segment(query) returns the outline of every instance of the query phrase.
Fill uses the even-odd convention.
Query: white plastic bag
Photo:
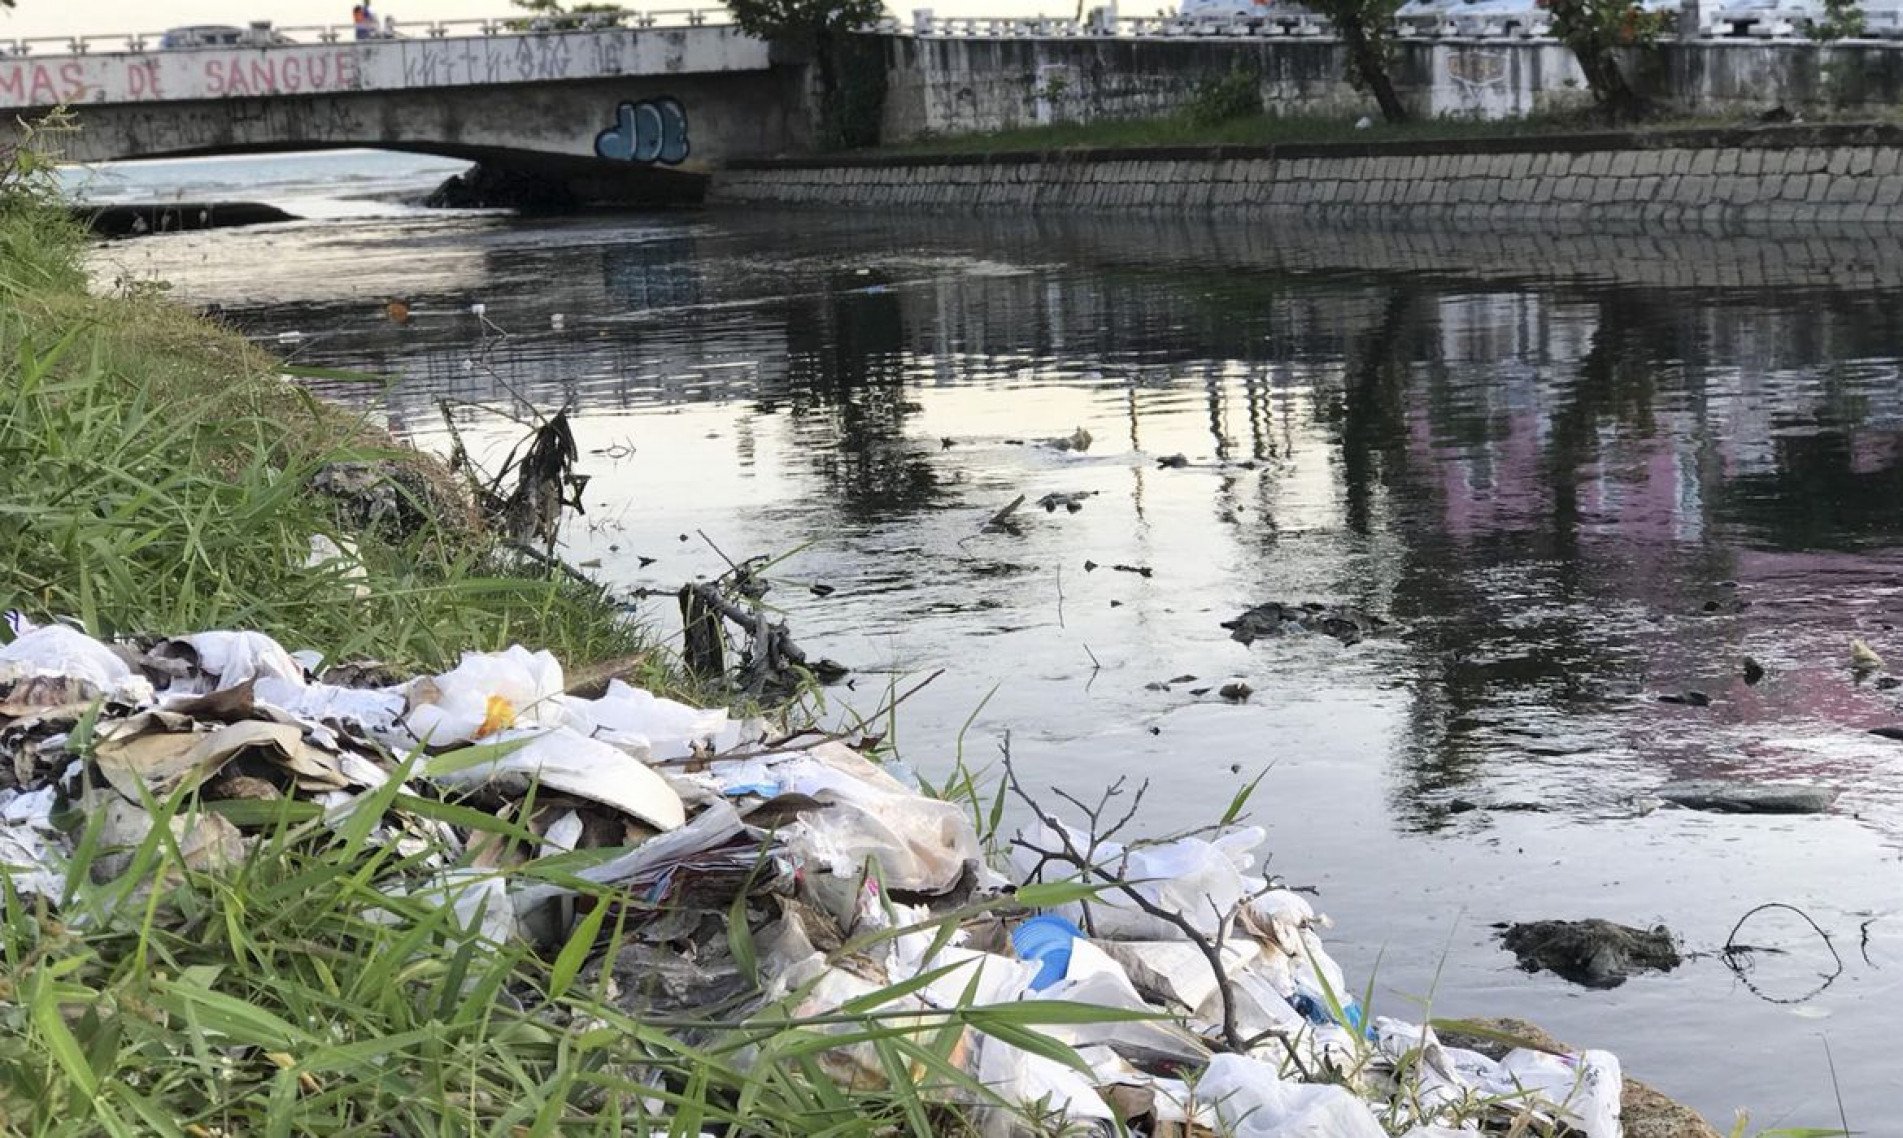
[[[204,676],[203,681],[185,685],[173,684],[172,692],[194,691],[199,692],[220,691],[234,687],[248,680],[259,680],[267,677],[289,684],[302,684],[305,680],[304,668],[276,641],[265,634],[249,631],[210,631],[177,638],[193,648]]]
[[[561,666],[548,651],[530,652],[517,644],[500,653],[467,653],[451,672],[412,681],[407,690],[408,707],[404,725],[415,739],[434,747],[444,747],[492,736],[516,727],[561,725],[566,715],[560,701],[564,684]]]
[[[431,782],[452,787],[479,785],[493,781],[524,785],[533,777],[544,787],[605,804],[666,831],[678,828],[685,823],[685,805],[666,780],[637,759],[609,745],[579,735],[565,728],[551,731],[511,730],[484,742],[501,750],[511,744],[520,744],[491,758],[465,765],[465,756],[455,753],[427,762],[420,773]]]
[[[1527,1049],[1515,1049],[1501,1059],[1497,1081],[1481,1089],[1493,1093],[1530,1092],[1555,1105],[1559,1114],[1579,1129],[1588,1138],[1619,1138],[1622,1131],[1621,1108],[1623,1081],[1619,1060],[1610,1051],[1586,1050],[1575,1056],[1563,1056]]]
[[[1281,1078],[1276,1068],[1267,1063],[1231,1054],[1220,1054],[1212,1058],[1196,1089],[1198,1098],[1211,1104],[1228,1138],[1388,1138],[1364,1102],[1339,1085],[1290,1082]]]
[[[799,858],[826,867],[837,877],[856,881],[869,863],[877,864],[879,881],[887,888],[938,895],[950,890],[981,853],[972,822],[961,807],[914,793],[846,747],[825,743],[796,758],[770,766],[781,793],[805,794],[829,805],[827,809],[807,812],[788,832],[788,845]]]
[[[66,625],[56,623],[31,628],[0,649],[0,684],[32,677],[64,677],[82,681],[102,694],[121,702],[142,704],[155,698],[151,685],[106,645]]]
[[[1154,906],[1180,915],[1201,935],[1213,939],[1224,930],[1243,900],[1260,881],[1245,874],[1254,865],[1253,851],[1265,839],[1265,831],[1252,826],[1226,833],[1213,842],[1194,837],[1130,850],[1116,843],[1099,843],[1093,856],[1097,864],[1115,873]],[[1150,915],[1111,888],[1090,903],[1090,930],[1099,938],[1126,940],[1182,940],[1184,932],[1170,921]],[[1041,850],[1061,850],[1068,835],[1070,847],[1079,852],[1089,849],[1089,836],[1067,828],[1061,833],[1041,823],[1019,834],[1020,839]],[[1012,855],[1021,872],[1029,872],[1038,856],[1020,847]],[[1084,921],[1082,905],[1074,904],[1054,910],[1081,925]]]
[[[696,745],[723,745],[730,726],[726,710],[698,708],[651,694],[613,678],[600,699],[592,700],[565,697],[561,707],[576,730],[637,753],[644,751],[650,761],[683,758],[691,754]]]

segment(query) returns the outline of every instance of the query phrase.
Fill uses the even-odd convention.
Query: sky
[[[280,26],[347,24],[353,0],[17,0],[17,8],[10,13],[0,9],[0,39],[161,31],[172,26],[202,23],[243,25],[254,20],[269,20]],[[400,21],[504,16],[516,12],[507,0],[372,0],[377,16],[393,16]],[[1035,15],[1040,8],[1068,14],[1075,6],[1063,0],[888,0],[888,9],[908,19],[912,8],[928,6],[945,15]],[[629,9],[661,11],[720,6],[719,0],[623,0]]]
[[[282,26],[348,23],[353,0],[17,0],[13,12],[0,11],[0,38],[150,32],[185,24],[246,24],[254,20],[268,20]],[[393,16],[400,21],[499,16],[515,11],[506,0],[372,0],[376,14]],[[656,4],[657,9],[696,6],[692,3]]]

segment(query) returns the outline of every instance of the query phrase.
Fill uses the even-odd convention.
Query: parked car
[[[224,47],[264,47],[295,42],[289,37],[273,29],[269,21],[258,21],[244,27],[225,25],[194,25],[171,28],[161,35],[159,50],[187,50]]]
[[[1313,11],[1287,0],[1180,0],[1176,18],[1179,23],[1210,28],[1242,26],[1254,29],[1274,26],[1288,32],[1307,30],[1321,31],[1325,26],[1325,19]]]
[[[1786,38],[1804,35],[1810,28],[1824,20],[1826,16],[1821,0],[1744,0],[1723,5],[1714,17],[1711,32],[1720,36],[1747,36],[1765,38]]]

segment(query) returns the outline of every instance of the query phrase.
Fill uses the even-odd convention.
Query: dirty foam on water
[[[1903,721],[1898,695],[1848,671],[1853,635],[1903,662],[1903,383],[1902,260],[1857,237],[1779,243],[1656,236],[1622,258],[1612,238],[1544,239],[1522,251],[1496,235],[1340,234],[1125,218],[1092,222],[914,221],[715,214],[532,221],[446,217],[181,235],[107,247],[107,272],[154,273],[298,362],[361,368],[399,379],[375,410],[423,445],[442,446],[441,397],[502,410],[573,403],[590,513],[569,529],[567,553],[619,587],[670,589],[728,556],[789,553],[775,594],[800,642],[857,670],[830,698],[863,712],[934,669],[946,674],[905,703],[893,736],[904,758],[929,776],[944,771],[961,734],[970,762],[993,759],[1003,732],[1033,779],[1090,793],[1119,776],[1153,780],[1145,818],[1158,832],[1214,819],[1243,783],[1267,767],[1255,804],[1279,873],[1320,888],[1338,957],[1399,1015],[1524,1015],[1573,1043],[1600,1047],[1725,1127],[1740,1106],[1760,1125],[1837,1125],[1826,1037],[1851,1125],[1875,1132],[1903,1107],[1888,1052],[1898,969],[1903,746],[1865,729]],[[1698,958],[1601,993],[1517,972],[1492,923],[1587,916],[1671,927]],[[1745,817],[1650,809],[1663,781],[1711,776],[1827,780],[1846,792],[1828,816]],[[1316,634],[1235,643],[1219,623],[1267,599],[1359,604],[1399,627],[1350,647]],[[1832,937],[1829,948],[1788,913],[1757,916],[1739,939],[1789,948],[1737,978],[1714,954],[1746,911],[1769,900],[1798,905]],[[496,415],[464,410],[464,438],[494,459],[520,434]],[[1758,266],[1723,292],[1674,284],[1705,256]],[[1850,249],[1868,283],[1855,292],[1815,286]],[[1022,493],[1018,532],[983,532],[985,520]],[[1094,439],[1081,455],[1035,445],[1081,427]],[[1087,494],[1078,513],[1033,505],[1049,492]],[[1224,704],[1215,689],[1239,679],[1256,692],[1245,705]],[[1745,654],[1769,673],[1754,687],[1739,678]],[[383,315],[397,297],[411,306],[407,327]],[[1658,702],[1693,690],[1706,707]]]

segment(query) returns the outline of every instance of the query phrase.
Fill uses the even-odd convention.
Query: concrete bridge
[[[57,144],[70,161],[91,161],[368,146],[471,159],[492,170],[522,173],[589,203],[698,199],[708,170],[726,159],[805,150],[811,139],[800,66],[776,66],[766,44],[725,23],[723,13],[685,13],[677,27],[644,20],[635,26],[526,31],[516,24],[430,25],[409,34],[360,41],[331,29],[253,30],[259,45],[150,50],[146,36],[18,45],[0,61],[0,146],[19,140],[20,124],[63,104],[80,127]],[[314,32],[312,43],[289,40],[296,31]]]

